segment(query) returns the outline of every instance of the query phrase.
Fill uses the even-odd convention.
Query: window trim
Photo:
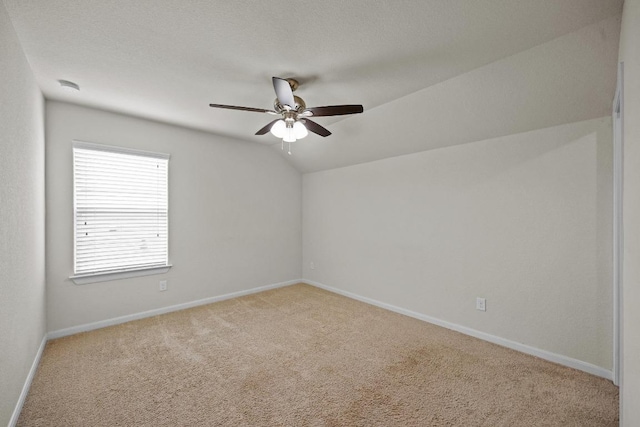
[[[78,275],[73,275],[69,277],[75,284],[79,285],[130,278],[144,276],[162,274],[167,273],[173,265],[168,264],[165,266],[157,266],[127,270],[106,272],[94,273]]]
[[[68,277],[76,284],[80,285],[144,276],[162,274],[166,273],[171,269],[172,265],[169,260],[169,238],[167,235],[167,264],[129,269],[114,270],[106,272],[100,272],[77,274],[73,274]],[[71,151],[72,157],[74,148],[87,149],[115,153],[136,155],[169,160],[170,154],[154,152],[115,146],[100,144],[77,140],[72,140],[72,149]],[[75,273],[76,251],[76,215],[77,211],[76,202],[75,191],[74,189],[73,200],[73,268]],[[73,168],[73,188],[75,188],[75,165],[72,160]],[[169,216],[169,205],[167,205],[167,221]],[[169,198],[169,189],[167,184],[167,198]]]

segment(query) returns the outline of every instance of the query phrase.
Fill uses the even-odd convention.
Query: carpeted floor
[[[306,285],[296,285],[54,340],[48,343],[18,423],[19,426],[578,426],[618,426],[618,389],[609,381],[570,369]]]

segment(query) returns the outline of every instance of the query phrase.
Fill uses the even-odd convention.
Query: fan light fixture
[[[282,147],[284,150],[284,142],[288,143],[288,154],[291,154],[291,143],[304,138],[308,135],[308,131],[301,121],[294,121],[290,119],[279,119],[271,127],[270,132],[276,137],[282,139]]]
[[[280,119],[273,124],[270,131],[275,137],[282,139],[286,142],[295,142],[296,140],[305,138],[308,134],[308,131],[302,122],[298,121],[287,121]]]

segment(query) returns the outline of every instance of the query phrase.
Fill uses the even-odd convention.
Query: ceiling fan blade
[[[363,105],[337,105],[335,106],[328,106],[307,108],[303,113],[304,114],[310,112],[312,116],[316,117],[325,116],[330,116],[345,115],[363,113]]]
[[[272,77],[273,86],[278,100],[283,106],[286,105],[293,109],[295,108],[295,102],[293,93],[290,85],[288,81],[284,79],[276,77]]]
[[[304,119],[303,123],[307,129],[309,131],[317,134],[323,137],[327,137],[327,136],[331,135],[331,132],[322,126],[317,123],[307,119]]]
[[[210,104],[210,107],[228,109],[244,111],[256,112],[274,114],[279,114],[272,110],[271,110],[256,108],[227,105],[219,104]]]
[[[269,132],[272,126],[280,119],[277,119],[272,121],[256,132],[255,135],[263,135]]]

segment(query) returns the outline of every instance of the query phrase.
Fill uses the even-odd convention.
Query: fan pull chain
[[[288,154],[291,155],[292,155],[291,148],[291,141],[289,141],[288,144]],[[282,139],[281,142],[281,150],[284,150],[284,139]]]

